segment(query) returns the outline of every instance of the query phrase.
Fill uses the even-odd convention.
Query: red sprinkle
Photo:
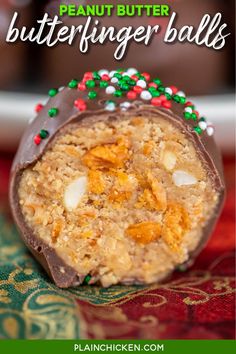
[[[127,98],[130,99],[136,99],[137,95],[136,92],[132,91],[128,91],[130,92],[127,92]]]
[[[151,87],[157,88],[158,86],[156,83],[152,82],[153,83],[149,83],[148,86]]]
[[[145,72],[141,74],[145,79],[147,81],[151,80],[150,79],[150,74],[146,72]]]
[[[82,91],[86,90],[86,86],[85,83],[81,82],[78,84],[78,88],[81,92]]]
[[[136,83],[139,79],[138,76],[134,75],[132,75],[131,78],[132,79],[136,81]]]
[[[168,109],[171,108],[172,104],[171,105],[171,101],[165,100],[167,101],[163,101],[162,104],[163,107]]]
[[[175,86],[169,86],[173,93],[174,94],[176,94],[178,92],[178,88]]]
[[[34,142],[37,146],[38,145],[41,143],[41,137],[38,135],[37,134],[34,138]]]
[[[105,81],[109,81],[110,79],[109,75],[107,74],[103,74],[105,75],[102,75],[101,79]]]
[[[189,101],[188,101],[185,103],[185,107],[192,106],[193,106],[193,103]]]
[[[143,88],[139,86],[134,86],[133,89],[133,91],[139,94],[143,91]]]
[[[74,101],[74,106],[80,111],[85,111],[87,108],[85,101],[82,99],[78,99]]]
[[[162,102],[160,98],[161,97],[156,97],[151,100],[151,104],[155,106],[161,106]]]
[[[35,112],[38,113],[42,110],[44,106],[40,103],[36,105],[35,108]]]
[[[83,76],[84,80],[86,78],[88,80],[93,78],[93,73],[91,72],[85,72],[84,74],[84,78]]]
[[[195,110],[191,113],[195,113],[198,118],[199,116],[199,112]]]
[[[160,97],[159,95],[159,99],[162,101],[160,102],[163,102],[167,101],[167,99],[165,95],[161,95]]]

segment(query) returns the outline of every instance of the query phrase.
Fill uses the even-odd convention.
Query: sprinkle
[[[34,142],[37,146],[38,145],[41,143],[41,137],[38,135],[37,134],[34,138]]]
[[[201,134],[202,133],[202,129],[198,126],[196,126],[193,128],[196,133]]]
[[[99,86],[102,88],[107,88],[108,84],[108,82],[104,80],[102,80],[101,82],[100,80]]]
[[[139,94],[141,94],[142,90],[143,89],[139,86],[134,86],[133,89],[133,91]]]
[[[136,82],[137,82],[139,78],[138,77],[137,75],[132,75],[131,78],[133,80]]]
[[[153,90],[149,91],[151,92],[152,97],[159,97],[164,95],[160,95],[162,94],[158,91],[156,90]]]
[[[165,90],[164,86],[158,86],[158,88],[157,88],[160,92],[164,92]]]
[[[129,107],[130,109],[131,103],[126,101],[126,102],[121,103],[120,106],[123,111],[126,111]]]
[[[48,94],[50,97],[54,97],[58,92],[58,89],[52,88],[54,89],[50,89],[48,93]]]
[[[191,113],[189,112],[184,112],[184,118],[188,120],[189,119],[191,119]]]
[[[170,109],[172,105],[170,101],[167,100],[162,102],[162,106],[165,108]]]
[[[154,83],[158,85],[158,86],[162,84],[162,82],[159,78],[155,78],[153,81]]]
[[[150,74],[146,72],[145,72],[143,74],[142,72],[142,76],[146,79],[144,80],[148,81],[150,80]]]
[[[49,136],[49,132],[46,130],[42,129],[42,131],[41,129],[39,135],[41,139],[45,139]]]
[[[180,97],[178,95],[174,95],[173,98],[174,101],[178,103],[180,102]]]
[[[143,80],[138,80],[136,84],[138,86],[142,88],[146,88],[147,85],[145,81]]]
[[[122,83],[120,86],[121,90],[126,91],[128,91],[130,87],[129,86],[127,83]]]
[[[69,88],[73,89],[77,87],[78,85],[78,80],[74,79],[70,81],[68,85]]]
[[[114,77],[111,79],[111,83],[117,83],[119,81],[118,78]]]
[[[82,99],[78,99],[74,101],[74,106],[80,111],[85,111],[87,108],[85,101]]]
[[[195,122],[197,119],[197,115],[194,113],[191,114],[191,120],[192,118]]]
[[[89,80],[93,78],[93,73],[91,72],[86,72],[85,71],[84,76],[83,78],[87,80]]]
[[[181,104],[185,104],[186,100],[186,98],[184,97],[179,96],[180,98],[179,104],[180,103]]]
[[[172,90],[173,94],[175,94],[179,91],[178,90],[176,86],[170,86],[169,88]]]
[[[145,90],[141,92],[140,97],[141,99],[146,100],[151,100],[152,98],[152,96],[150,92],[146,90]]]
[[[117,72],[114,70],[112,71],[110,71],[109,75],[111,79],[115,74]]]
[[[107,93],[105,94],[112,94],[116,91],[115,87],[111,86],[109,86],[107,87],[105,92]]]
[[[214,127],[210,125],[208,125],[207,128],[207,134],[208,136],[212,136],[214,133]]]
[[[108,111],[114,111],[116,107],[115,102],[110,100],[108,100],[107,102],[106,100],[105,109]]]
[[[117,72],[114,74],[114,78],[115,77],[119,79],[123,78],[122,77],[122,75]]]
[[[181,97],[186,97],[185,93],[183,91],[179,91],[175,94]]]
[[[59,110],[58,109],[53,107],[54,108],[50,108],[48,111],[48,113],[49,117],[53,118],[54,117],[58,114]]]
[[[122,91],[120,90],[114,90],[116,91],[112,94],[116,97],[122,97]]]
[[[151,103],[152,105],[157,106],[161,106],[161,99],[157,97],[153,97],[155,98],[152,98]]]
[[[203,131],[206,130],[207,126],[207,123],[204,121],[199,121],[198,125]]]
[[[85,91],[86,90],[86,86],[85,83],[81,82],[78,84],[78,89],[81,91]]]
[[[95,99],[97,96],[97,92],[92,90],[93,91],[89,91],[88,96],[89,99]]]
[[[102,75],[101,79],[104,81],[109,81],[110,80],[110,76],[106,74]]]
[[[83,284],[88,285],[90,281],[92,278],[93,277],[89,274],[85,276],[87,277],[84,278]]]
[[[90,80],[86,81],[86,87],[89,88],[93,88],[97,85],[96,84],[94,80]]]
[[[168,88],[165,88],[165,93],[166,93],[170,95],[174,94],[173,93],[172,89],[170,87],[166,87]]]
[[[167,96],[163,95],[158,96],[160,97],[161,102],[166,101],[166,97]]]
[[[136,92],[132,91],[129,91],[127,94],[127,98],[132,100],[136,99],[137,95]]]
[[[150,89],[151,87],[156,89],[157,87],[157,83],[156,85],[153,81],[152,83],[149,83],[148,85]]]
[[[131,76],[135,75],[138,71],[138,70],[134,68],[130,68],[127,70],[127,74]]]
[[[93,79],[96,80],[100,80],[101,78],[101,77],[96,70],[95,72],[94,70],[93,75]]]
[[[98,74],[102,77],[104,75],[108,75],[109,73],[109,71],[105,69],[102,69],[98,71]]]
[[[186,107],[184,111],[190,113],[191,114],[193,110],[192,109],[191,107]]]
[[[44,106],[42,106],[44,105],[40,103],[36,105],[35,108],[35,112],[38,113],[42,110]]]

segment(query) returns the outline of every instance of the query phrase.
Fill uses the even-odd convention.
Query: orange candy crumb
[[[158,240],[161,236],[161,226],[159,223],[153,222],[142,222],[140,223],[134,224],[129,226],[126,230],[127,235],[131,237],[137,242],[141,244],[147,244],[154,241]]]

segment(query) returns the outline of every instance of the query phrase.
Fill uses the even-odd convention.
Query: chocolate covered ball
[[[161,281],[182,264],[190,265],[211,234],[221,211],[224,197],[224,180],[220,155],[214,141],[214,127],[201,116],[192,102],[186,99],[184,92],[173,86],[165,87],[159,77],[152,79],[148,73],[141,73],[132,68],[125,70],[88,72],[79,80],[71,80],[64,89],[50,89],[48,104],[37,106],[38,115],[25,131],[13,164],[10,187],[10,199],[13,215],[25,243],[58,287],[65,287],[97,283],[105,287],[118,283],[129,284],[148,284]]]

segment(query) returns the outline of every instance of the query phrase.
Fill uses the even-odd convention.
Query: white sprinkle
[[[114,77],[111,79],[111,83],[117,83],[119,81],[118,78]]]
[[[148,100],[152,99],[152,96],[150,92],[145,90],[141,92],[140,97],[140,98],[144,100]]]
[[[185,185],[192,185],[197,183],[197,179],[192,175],[182,170],[177,170],[173,173],[172,177],[174,184],[179,187]]]
[[[185,112],[192,113],[193,111],[191,107],[186,107],[185,110]]]
[[[105,69],[102,69],[98,71],[98,74],[101,76],[105,75],[109,75],[109,71]]]
[[[134,68],[130,68],[127,70],[127,74],[131,76],[136,74],[138,71],[138,70]]]
[[[138,80],[136,84],[136,85],[141,87],[142,88],[146,88],[146,85],[147,87],[146,81],[142,80]]]
[[[60,93],[65,87],[65,86],[61,86],[58,90]]]
[[[198,125],[199,125],[199,126],[202,130],[206,130],[207,126],[207,123],[204,121],[200,121]]]
[[[165,90],[165,92],[171,95],[173,94],[173,92],[171,88],[167,87]]]
[[[105,92],[107,93],[105,94],[113,94],[115,91],[116,90],[114,86],[109,86],[107,87]]]
[[[124,102],[120,104],[120,105],[122,111],[126,111],[131,105],[131,103],[129,102]]]
[[[105,106],[105,110],[110,111],[114,111],[116,107],[114,103],[110,103]]]
[[[116,72],[117,74],[117,71],[113,70],[114,71],[110,71],[109,75],[111,79],[113,77]]]
[[[179,91],[175,94],[181,97],[186,97],[185,93],[183,91]]]
[[[207,132],[208,136],[212,136],[214,133],[214,127],[212,126],[208,126],[207,128]]]

